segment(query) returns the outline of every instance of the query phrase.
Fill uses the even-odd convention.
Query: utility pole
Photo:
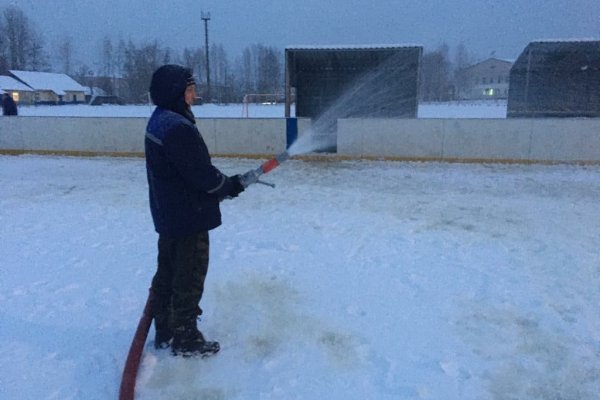
[[[205,34],[205,45],[206,67],[206,82],[207,86],[206,91],[206,101],[211,103],[211,98],[210,75],[209,52],[208,27],[208,22],[211,18],[210,13],[201,12],[201,18],[204,22]]]

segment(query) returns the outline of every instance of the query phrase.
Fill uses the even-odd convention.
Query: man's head
[[[184,94],[184,98],[185,102],[188,106],[192,106],[193,105],[196,98],[196,88],[195,84],[193,84],[187,86],[185,91]]]
[[[195,82],[191,70],[178,65],[168,64],[160,67],[153,74],[150,86],[150,93],[153,103],[158,106],[169,109],[178,109],[186,104],[191,105],[195,96]],[[193,98],[191,93],[193,91]]]

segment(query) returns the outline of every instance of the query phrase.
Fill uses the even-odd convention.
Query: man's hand
[[[227,197],[231,198],[235,198],[236,197],[242,192],[246,189],[245,188],[241,181],[241,175],[236,175],[229,178],[231,181],[232,185],[232,189],[230,192]]]

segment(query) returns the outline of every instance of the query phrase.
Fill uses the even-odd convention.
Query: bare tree
[[[116,50],[115,61],[115,77],[113,80],[113,84],[114,94],[118,96],[123,97],[125,93],[129,93],[129,87],[124,78],[124,66],[126,54],[126,45],[124,40],[120,39]]]
[[[5,24],[3,18],[0,18],[0,74],[6,74],[9,68],[8,61],[8,43]]]
[[[162,49],[156,41],[138,47],[130,40],[125,49],[125,56],[123,69],[124,77],[129,85],[129,100],[138,103],[147,101],[148,87],[153,73],[161,64],[165,58],[166,50]]]
[[[245,94],[274,94],[283,92],[283,54],[274,47],[268,47],[260,44],[256,44],[244,49],[241,57],[237,59],[236,66],[236,84],[238,92]]]
[[[422,100],[429,101],[446,101],[452,98],[450,82],[450,63],[448,57],[449,47],[445,44],[443,44],[434,51],[425,53],[422,58],[421,73],[421,94]]]
[[[194,71],[194,75],[198,78],[198,86],[201,82],[200,79],[204,75],[206,70],[205,65],[204,49],[200,48],[184,48],[182,55],[182,65]]]
[[[473,60],[465,45],[461,42],[456,48],[454,68],[454,77],[455,97],[459,99],[463,98],[470,88],[470,84],[466,71],[467,68],[473,64]]]
[[[57,57],[59,58],[58,62],[61,67],[61,72],[62,72],[68,75],[72,73],[73,51],[73,40],[71,36],[64,36],[60,42],[57,47]]]
[[[44,49],[45,47],[45,42],[42,36],[33,28],[31,31],[31,41],[30,45],[27,50],[28,59],[27,60],[27,68],[34,71],[50,71],[50,66],[49,59]]]
[[[76,80],[85,86],[92,88],[93,86],[94,73],[92,69],[88,65],[84,64],[80,64],[74,72]]]
[[[211,82],[214,89],[211,93],[216,100],[220,102],[228,102],[235,101],[234,79],[227,54],[222,44],[216,44],[211,47]]]
[[[260,93],[279,93],[283,92],[282,67],[283,62],[281,57],[278,57],[278,51],[272,47],[259,46],[258,65],[258,80],[257,87]]]
[[[12,69],[25,70],[23,69],[40,70],[45,70],[49,68],[48,58],[44,50],[44,42],[43,38],[36,30],[22,10],[15,6],[9,6],[2,11],[0,26],[0,54],[3,60],[0,64],[0,68],[5,70]]]
[[[113,77],[115,72],[115,56],[113,46],[111,39],[107,36],[105,36],[102,41],[101,60],[101,74],[106,77]]]
[[[244,49],[241,57],[238,61],[237,71],[236,74],[238,78],[238,84],[240,92],[243,95],[257,92],[257,87],[256,70],[257,64],[251,46]]]
[[[28,19],[20,9],[15,6],[9,6],[3,11],[4,27],[2,34],[6,42],[7,54],[7,63],[9,69],[25,69],[27,62],[27,50],[31,41],[31,37]]]

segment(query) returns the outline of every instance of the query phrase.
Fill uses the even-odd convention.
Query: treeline
[[[283,93],[283,56],[280,51],[274,48],[261,45],[254,45],[245,49],[232,66],[222,44],[214,44],[209,47],[210,92],[206,85],[207,68],[205,47],[185,48],[180,52],[163,46],[157,41],[139,44],[129,41],[120,40],[116,44],[106,37],[102,43],[102,52],[97,73],[100,77],[94,77],[94,71],[90,70],[76,71],[74,75],[84,84],[89,85],[93,82],[109,93],[118,95],[132,102],[147,102],[147,92],[152,73],[161,65],[171,63],[183,65],[193,70],[198,84],[198,92],[206,101],[223,103],[240,102],[246,93]],[[205,98],[210,94],[210,98]]]
[[[43,37],[21,9],[10,5],[1,11],[0,24],[0,74],[5,74],[11,69],[67,73],[83,85],[102,89],[107,95],[116,95],[131,103],[147,102],[148,85],[153,71],[161,65],[167,63],[177,63],[193,69],[199,85],[198,92],[207,101],[225,103],[242,101],[244,94],[284,94],[284,52],[274,47],[257,44],[248,47],[232,61],[222,44],[213,44],[209,46],[210,94],[208,99],[206,54],[205,47],[190,47],[180,51],[169,48],[156,41],[140,43],[122,40],[114,41],[107,36],[97,41],[99,63],[88,64],[75,61],[75,49],[72,37],[65,37],[49,48]],[[463,44],[458,46],[454,62],[450,61],[450,47],[444,44],[433,51],[424,51],[420,74],[420,98],[425,101],[444,101],[453,99],[457,88],[461,85],[461,71],[473,61]],[[54,64],[50,59],[49,54],[54,54]]]
[[[186,48],[180,51],[164,46],[159,41],[149,41],[142,43],[122,40],[114,41],[107,37],[100,39],[98,45],[98,60],[93,67],[88,63],[76,62],[74,40],[70,37],[65,37],[58,43],[54,43],[50,50],[37,29],[21,9],[14,5],[1,10],[0,23],[0,74],[7,74],[9,70],[25,70],[66,73],[83,85],[100,88],[109,95],[116,95],[131,103],[147,102],[148,87],[153,71],[161,65],[167,63],[177,63],[193,69],[199,88],[198,93],[202,96],[207,94],[206,79],[207,71],[205,47]],[[222,44],[212,44],[209,49],[210,75],[210,99],[203,100],[219,102],[240,102],[245,94],[255,93],[266,94],[282,94],[284,85],[284,67],[283,52],[277,48],[257,44],[247,47],[232,63]],[[49,57],[50,51],[54,56],[54,66]]]

